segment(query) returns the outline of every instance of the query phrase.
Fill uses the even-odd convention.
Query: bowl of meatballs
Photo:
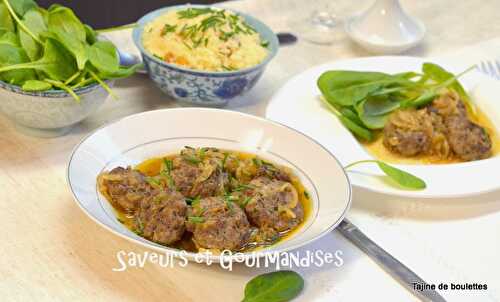
[[[195,108],[182,108],[151,111],[130,116],[99,129],[85,139],[75,148],[68,165],[68,183],[78,205],[95,221],[114,233],[147,247],[166,252],[183,252],[187,259],[193,259],[197,253],[208,253],[207,259],[215,261],[241,253],[247,256],[286,251],[300,247],[331,231],[344,217],[351,203],[351,187],[342,167],[333,155],[320,145],[305,135],[282,125],[257,117],[231,111]],[[169,127],[184,124],[192,120],[188,127]]]

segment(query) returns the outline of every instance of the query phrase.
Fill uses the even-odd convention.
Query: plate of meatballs
[[[197,253],[209,251],[212,260],[218,261],[224,251],[258,255],[297,248],[331,231],[344,217],[351,201],[350,183],[339,162],[329,151],[305,135],[283,125],[261,118],[231,111],[194,108],[182,108],[151,111],[130,116],[100,128],[81,142],[73,151],[68,167],[68,183],[77,203],[92,219],[109,230],[125,238],[146,246],[163,251],[183,251],[189,260]]]
[[[475,71],[468,72],[459,77],[460,89],[455,86],[442,88],[423,105],[411,108],[397,106],[397,102],[389,103],[390,108],[384,107],[390,112],[377,121],[384,122],[379,127],[368,129],[374,137],[369,141],[361,138],[351,131],[333,114],[317,84],[321,75],[329,71],[377,72],[391,75],[404,74],[417,77],[422,75],[421,67],[429,61],[456,75],[470,66],[459,66],[445,62],[413,57],[372,57],[338,61],[314,67],[292,78],[274,95],[267,109],[266,117],[299,130],[319,142],[335,155],[344,166],[363,160],[380,160],[394,165],[426,181],[426,188],[422,190],[404,190],[387,180],[375,165],[361,165],[348,171],[352,185],[380,193],[410,197],[436,198],[451,197],[459,197],[492,191],[500,187],[493,174],[496,169],[500,168],[498,127],[500,122],[500,106],[497,100],[500,89],[500,85]]]

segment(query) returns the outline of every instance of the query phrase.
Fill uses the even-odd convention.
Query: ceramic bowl
[[[30,92],[24,91],[18,86],[11,85],[4,82],[0,81],[0,110],[10,119],[14,122],[18,130],[29,135],[41,137],[51,137],[63,135],[69,131],[73,125],[81,121],[97,110],[104,102],[108,94],[100,85],[96,84],[83,87],[74,91],[82,99],[78,102],[70,95],[66,91],[53,90],[37,92]],[[113,81],[107,81],[108,86],[112,86]]]
[[[236,12],[244,18],[246,22],[256,29],[265,40],[269,42],[269,53],[265,60],[259,64],[251,67],[235,71],[220,72],[200,71],[186,68],[176,65],[167,63],[155,57],[143,47],[142,39],[142,35],[145,25],[153,20],[169,11],[182,9],[190,7],[209,7],[201,5],[180,5],[159,9],[151,12],[141,18],[138,22],[138,26],[134,28],[133,35],[133,39],[141,54],[147,71],[150,77],[161,90],[178,101],[191,104],[206,106],[215,106],[220,107],[225,105],[230,101],[235,98],[242,95],[253,87],[261,76],[270,60],[276,55],[279,44],[276,36],[270,28],[263,23],[249,15],[242,13]]]
[[[179,250],[161,245],[139,236],[119,222],[111,205],[97,190],[96,177],[103,171],[108,171],[118,166],[134,166],[147,159],[177,152],[186,146],[201,147],[212,147],[253,153],[262,158],[290,168],[299,178],[311,197],[311,210],[303,225],[288,238],[259,251],[255,256],[261,256],[275,252],[281,252],[297,248],[315,240],[331,231],[344,217],[351,203],[351,188],[347,177],[342,167],[333,155],[320,145],[303,134],[285,126],[262,118],[233,111],[205,108],[178,108],[151,111],[132,115],[112,123],[97,130],[81,142],[71,155],[67,170],[67,181],[77,203],[86,214],[96,222],[108,230],[126,239],[161,252],[179,252]],[[192,261],[199,254],[187,252],[184,256]],[[220,255],[213,255],[209,258],[214,261],[223,260]],[[245,258],[253,256],[249,253],[244,253]],[[185,128],[179,125],[190,125]]]
[[[403,52],[412,48],[421,42],[425,35],[426,29],[423,23],[419,20],[407,14],[403,9],[398,0],[377,0],[373,4],[366,12],[348,18],[345,23],[345,31],[352,40],[370,52],[378,54],[397,54]]]

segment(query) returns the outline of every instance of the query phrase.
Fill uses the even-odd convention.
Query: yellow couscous
[[[155,19],[145,26],[143,37],[143,44],[146,50],[166,62],[197,70],[214,71],[229,71],[242,69],[257,65],[265,59],[268,54],[268,42],[263,40],[258,32],[244,21],[243,17],[223,9],[193,7],[169,12]]]

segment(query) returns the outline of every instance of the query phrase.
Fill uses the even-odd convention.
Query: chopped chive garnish
[[[170,174],[170,173],[173,169],[173,161],[171,159],[167,159],[165,158],[164,157],[163,162],[165,166],[166,171]]]
[[[157,179],[153,177],[146,177],[146,183],[147,181],[150,185],[155,186],[161,186],[161,182]]]
[[[182,19],[190,19],[198,17],[198,16],[210,13],[212,13],[215,11],[211,8],[189,8],[185,10],[181,10],[177,12],[179,18]]]
[[[144,226],[140,218],[137,215],[136,222],[136,226],[135,230],[134,230],[137,235],[141,236],[143,235],[144,227]]]
[[[260,159],[256,157],[252,159],[252,160],[255,165],[259,167],[263,165],[263,161]]]
[[[254,187],[253,185],[249,184],[241,184],[239,185],[233,190],[238,192],[240,191],[244,191],[249,189],[253,189]]]
[[[243,208],[245,208],[247,204],[251,201],[252,198],[247,196],[241,204]]]
[[[189,198],[189,197],[185,199],[187,204],[193,206],[194,206],[199,203],[201,199],[199,198],[201,197],[197,196],[193,198]]]
[[[222,41],[226,42],[236,34],[241,33],[248,35],[256,33],[258,32],[242,18],[238,15],[230,14],[226,14],[226,10],[218,10],[210,8],[189,8],[178,12],[177,13],[179,19],[192,19],[201,16],[205,17],[197,24],[190,25],[184,24],[178,33],[182,37],[191,41],[192,45],[187,44],[183,41],[186,47],[190,49],[195,48],[203,44],[206,46],[208,45],[208,39],[204,34],[210,29],[220,32],[219,39]],[[166,24],[162,32],[162,36],[169,32],[175,32],[177,28],[173,26]],[[226,31],[222,29],[227,29],[228,26],[231,31]]]
[[[162,37],[163,36],[166,35],[166,34],[171,32],[175,32],[175,31],[177,27],[177,25],[173,25],[165,24],[161,32]]]
[[[201,223],[205,222],[205,218],[196,216],[189,216],[188,219],[189,222],[196,223]]]

